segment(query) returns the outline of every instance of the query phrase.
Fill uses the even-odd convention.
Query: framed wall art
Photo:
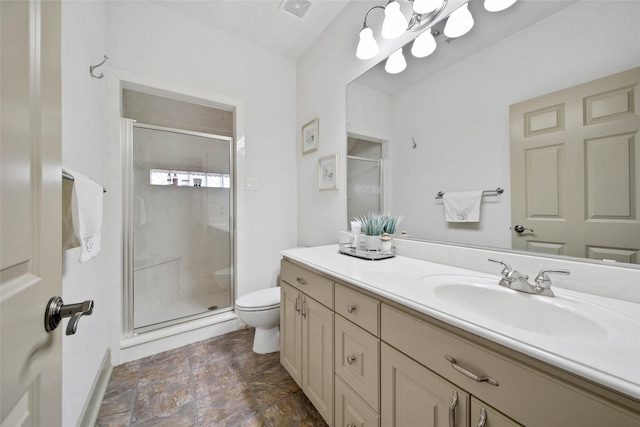
[[[318,151],[319,135],[319,125],[318,118],[316,118],[302,126],[302,154],[305,155],[314,151]]]
[[[338,153],[332,155],[326,156],[319,159],[319,180],[318,184],[319,190],[334,190],[338,189]]]

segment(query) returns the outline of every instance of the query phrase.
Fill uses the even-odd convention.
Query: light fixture
[[[373,58],[378,54],[379,49],[372,30],[367,23],[368,16],[374,9],[383,9],[385,12],[385,16],[382,26],[381,34],[383,38],[388,39],[395,38],[407,31],[420,31],[424,29],[436,19],[446,7],[448,0],[403,0],[412,4],[412,14],[408,23],[401,9],[400,0],[389,0],[386,6],[375,6],[368,10],[365,16],[362,28],[359,35],[359,40],[356,55],[359,59],[366,60]]]
[[[453,38],[459,37],[470,31],[474,24],[474,20],[468,9],[468,3],[466,3],[457,9],[449,15],[444,30],[445,37]]]
[[[404,49],[400,48],[388,57],[385,66],[385,71],[391,74],[396,74],[401,72],[405,69],[407,64],[405,59],[403,55],[403,50]]]
[[[382,26],[381,34],[384,39],[393,39],[398,37],[406,31],[408,24],[408,22],[400,9],[400,5],[397,0],[392,0],[385,6],[385,17]]]
[[[357,58],[364,60],[370,59],[376,56],[379,52],[379,48],[373,36],[373,31],[370,27],[366,27],[361,30],[359,42],[357,48],[356,54]]]
[[[514,4],[518,0],[485,0],[484,5],[485,9],[490,12],[496,12],[504,10],[508,8]]]
[[[413,42],[411,52],[414,57],[421,58],[428,56],[436,50],[437,46],[436,40],[430,30],[426,30],[426,31],[419,35]]]

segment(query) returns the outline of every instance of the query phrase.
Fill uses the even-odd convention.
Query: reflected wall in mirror
[[[512,230],[511,205],[513,189],[510,180],[510,136],[509,105],[640,66],[640,1],[531,1],[521,0],[505,12],[489,13],[482,8],[482,2],[471,2],[470,7],[476,23],[470,33],[449,43],[438,40],[439,47],[432,56],[422,59],[408,58],[407,70],[399,75],[387,75],[380,63],[347,87],[347,129],[349,133],[381,135],[388,141],[387,206],[392,213],[405,215],[402,226],[412,238],[504,249],[512,248]],[[434,198],[439,191],[491,190],[499,187],[506,189],[501,196],[483,198],[479,223],[445,223],[442,200]],[[637,205],[640,191],[640,166],[638,162],[638,132],[630,138],[630,148],[635,154],[635,163],[630,165],[633,219],[626,220],[640,228]],[[638,116],[638,86],[628,101]],[[590,257],[587,253],[573,256]]]

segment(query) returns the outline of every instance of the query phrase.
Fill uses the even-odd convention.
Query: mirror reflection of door
[[[512,230],[517,224],[531,230],[512,233],[512,248],[544,253],[640,264],[640,151],[638,146],[640,134],[640,67],[630,70],[516,104],[510,106],[512,211]]]
[[[384,207],[383,199],[382,170],[382,144],[359,137],[349,137],[348,138],[347,161],[347,217],[349,222],[355,217],[371,212],[381,212]]]

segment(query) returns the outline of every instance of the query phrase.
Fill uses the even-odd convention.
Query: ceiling
[[[179,14],[183,15],[224,31],[273,51],[295,59],[299,58],[344,8],[351,0],[310,0],[311,4],[302,19],[280,8],[283,0],[152,0],[153,2],[164,6]],[[292,6],[305,0],[289,0]]]

